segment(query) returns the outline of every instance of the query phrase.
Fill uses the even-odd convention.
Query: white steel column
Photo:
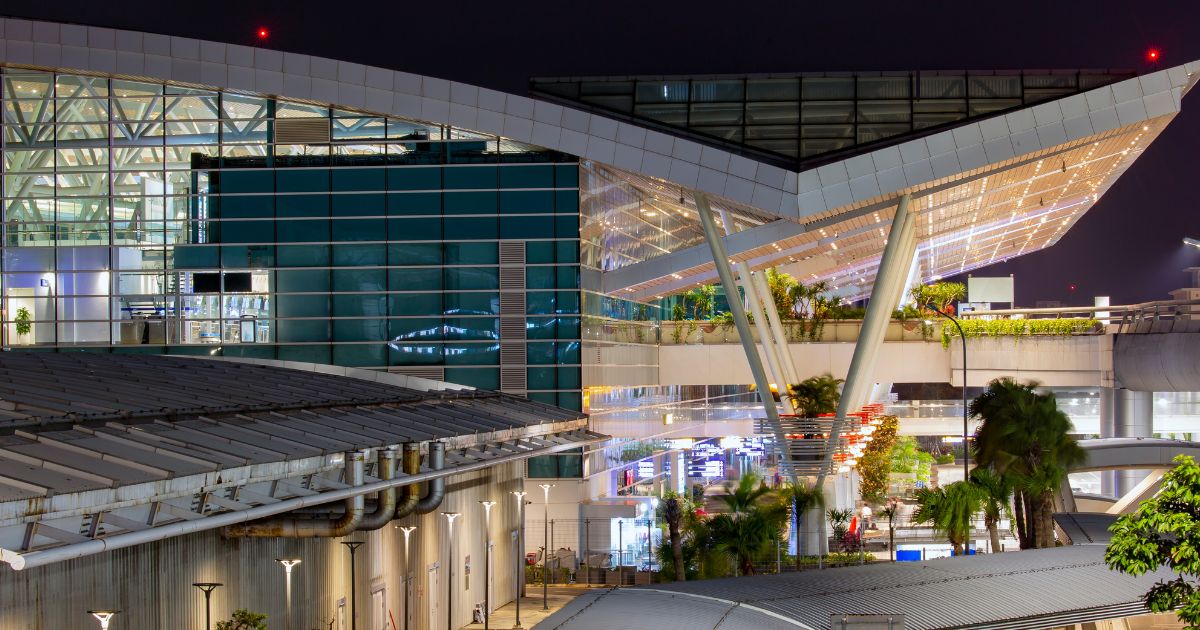
[[[716,227],[706,195],[698,191],[692,191],[707,241],[713,256],[715,266],[727,296],[735,298],[728,300],[730,310],[764,407],[767,424],[771,428],[780,458],[781,467],[790,474],[794,476],[786,439],[779,420],[778,411],[770,391],[768,380],[758,355],[743,307],[737,299],[737,288],[721,236]]]
[[[756,290],[751,271],[746,263],[740,261],[736,266],[749,306],[754,317],[753,326],[757,329],[769,372],[780,393],[781,405],[786,413],[790,414],[794,412],[790,399],[784,395],[787,388],[787,379],[778,352],[778,348],[772,338],[771,331],[766,321],[764,310],[773,310],[773,306],[764,306],[761,297]]]
[[[778,313],[775,308],[766,308],[767,322],[770,327],[780,359],[783,375],[789,384],[795,384],[799,382],[798,374],[791,357],[787,339],[782,328]],[[774,302],[769,285],[766,280],[766,274],[765,271],[753,275],[754,285],[759,293],[774,306]]]
[[[905,193],[899,200],[872,292],[843,388],[833,425],[824,454],[825,461],[818,475],[818,485],[822,484],[832,462],[833,451],[839,439],[843,423],[848,413],[862,406],[873,382],[874,367],[892,312],[902,290],[916,251],[917,238],[914,215],[909,212],[911,197]]]

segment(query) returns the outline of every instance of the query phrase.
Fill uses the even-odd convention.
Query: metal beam
[[[738,296],[737,286],[724,248],[724,244],[717,229],[706,195],[698,191],[693,191],[694,197],[704,230],[706,239],[710,247],[713,259],[728,299],[730,310],[766,413],[766,419],[773,432],[782,467],[791,475],[790,457],[786,450],[786,439],[780,424],[778,412],[770,390],[766,375],[754,344],[747,317]]]
[[[820,487],[832,464],[832,458],[847,414],[860,406],[865,395],[869,391],[879,348],[912,261],[917,243],[914,214],[909,212],[911,197],[906,194],[900,198],[872,293],[876,297],[869,302],[847,375],[817,481]]]

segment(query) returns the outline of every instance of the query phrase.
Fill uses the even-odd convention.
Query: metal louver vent
[[[389,373],[441,381],[445,381],[445,375],[444,368],[438,367],[390,367],[388,370]]]
[[[330,142],[330,131],[329,120],[324,118],[285,118],[275,120],[275,142],[279,144],[326,144]]]
[[[500,266],[499,273],[500,289],[503,291],[507,290],[522,291],[526,289],[525,278],[525,270],[523,266],[519,267],[512,267]]]
[[[501,292],[500,297],[500,315],[524,316],[526,314],[525,293],[512,292]]]
[[[508,341],[501,339],[500,349],[501,361],[502,366],[524,366],[526,362],[526,344],[522,341]]]
[[[500,380],[501,390],[508,393],[523,394],[527,393],[527,384],[526,371],[524,367],[502,367],[500,373]]]
[[[501,266],[522,266],[526,263],[525,256],[525,241],[499,241],[499,262]]]
[[[500,334],[502,339],[516,341],[526,339],[527,333],[527,323],[525,317],[502,316],[500,319]]]

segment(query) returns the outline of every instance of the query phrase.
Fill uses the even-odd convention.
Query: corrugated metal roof
[[[906,630],[932,630],[962,628],[1034,628],[1068,625],[1090,620],[1146,613],[1140,598],[1158,580],[1170,576],[1166,571],[1134,578],[1108,569],[1103,560],[1103,546],[1082,546],[934,560],[918,563],[889,563],[778,575],[711,580],[655,586],[655,596],[636,592],[643,589],[622,589],[548,619],[544,627],[574,630],[622,626],[620,620],[638,619],[638,627],[673,628],[682,608],[701,614],[702,619],[689,619],[689,628],[753,628],[783,624],[778,618],[768,623],[768,612],[794,622],[793,627],[829,629],[831,614],[904,614]]]
[[[479,390],[422,390],[327,373],[215,360],[139,355],[0,352],[0,455],[0,502],[122,486],[211,472],[231,467],[279,462],[391,445],[512,431],[550,423],[582,420],[582,414],[505,394]]]

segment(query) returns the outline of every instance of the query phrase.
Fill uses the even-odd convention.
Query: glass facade
[[[227,92],[9,68],[0,77],[3,118],[3,224],[0,284],[4,347],[260,357],[409,372],[488,389],[502,388],[501,367],[524,367],[517,389],[540,401],[580,409],[579,173],[576,158],[466,130]]]
[[[647,77],[535,79],[530,86],[536,94],[574,102],[689,132],[701,140],[796,168],[797,163],[910,133],[947,126],[1079,92],[1135,76],[1133,71],[989,71],[985,72],[920,72],[701,77]]]

